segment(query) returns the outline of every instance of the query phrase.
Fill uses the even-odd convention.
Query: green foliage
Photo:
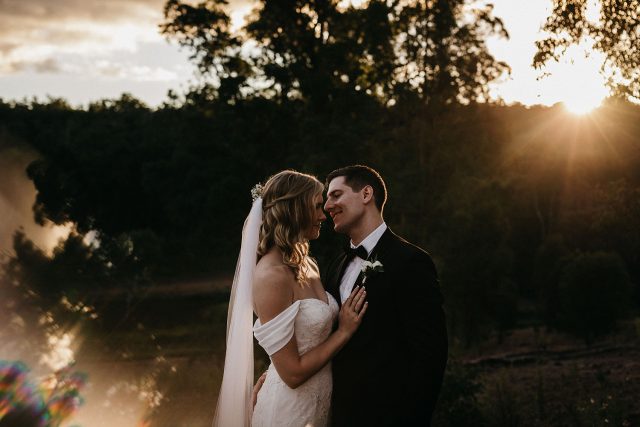
[[[540,319],[548,326],[552,327],[557,325],[561,309],[560,304],[559,290],[558,289],[562,269],[566,264],[570,254],[561,235],[551,235],[546,238],[539,247],[535,257],[534,274],[534,281],[537,292],[537,296]]]
[[[510,248],[506,244],[509,231],[509,222],[502,207],[502,190],[496,185],[471,179],[461,181],[462,186],[449,192],[444,202],[451,206],[444,205],[442,211],[447,213],[442,219],[443,223],[442,228],[438,230],[440,256],[444,258],[441,274],[446,299],[450,302],[448,320],[454,335],[462,338],[467,345],[478,341],[495,328],[502,331],[514,325],[517,312],[517,303],[513,286],[509,279],[513,258]]]
[[[590,2],[586,0],[553,0],[553,9],[543,28],[549,35],[545,38],[536,42],[537,52],[533,60],[534,66],[542,67],[551,60],[558,60],[570,46],[579,44],[586,40],[593,39],[593,49],[602,53],[604,57],[601,68],[608,78],[609,86],[620,95],[640,98],[640,26],[640,2],[636,0],[603,0],[596,3],[599,7],[597,20],[590,19],[587,9]]]
[[[398,72],[394,84],[403,89],[415,87],[417,94],[427,102],[444,103],[463,101],[475,101],[488,99],[488,84],[510,70],[506,63],[496,61],[488,51],[485,42],[490,35],[497,35],[508,39],[508,35],[500,19],[493,16],[491,4],[480,6],[464,0],[446,1],[442,0],[432,1],[421,0],[413,2],[398,2],[395,7],[394,19],[397,33],[402,41],[399,46]]]
[[[289,167],[322,176],[334,168],[353,163],[369,163],[385,176],[391,196],[384,215],[394,230],[431,251],[438,264],[452,335],[468,345],[497,329],[500,337],[519,320],[519,309],[538,299],[542,318],[553,326],[567,310],[562,301],[561,274],[567,253],[605,251],[618,253],[629,270],[636,306],[640,301],[640,217],[637,136],[640,132],[639,107],[619,101],[609,101],[596,121],[581,121],[567,117],[557,108],[506,106],[475,103],[486,99],[488,84],[509,69],[489,54],[485,43],[488,35],[508,36],[490,8],[468,0],[397,2],[372,0],[359,7],[341,7],[338,1],[259,2],[241,32],[232,33],[225,0],[206,0],[197,4],[168,0],[161,33],[190,51],[204,79],[184,94],[170,93],[166,103],[154,111],[129,95],[93,103],[85,110],[74,110],[63,101],[0,104],[1,135],[24,142],[40,156],[26,169],[38,192],[33,212],[40,223],[73,224],[74,232],[49,257],[18,232],[14,244],[15,256],[4,266],[11,278],[47,295],[73,297],[110,287],[134,289],[141,284],[231,272],[239,247],[240,230],[251,200],[247,190],[276,171]],[[313,247],[314,254],[323,262],[341,238],[326,229]],[[582,23],[583,11],[578,7],[569,18]],[[554,13],[566,13],[576,1],[557,7]]]
[[[194,6],[177,0],[168,0],[165,5],[164,10],[165,21],[160,26],[161,33],[178,42],[180,46],[185,47],[191,51],[190,59],[196,63],[201,74],[206,75],[214,75],[218,80],[218,89],[217,94],[220,99],[226,100],[233,99],[239,95],[241,88],[246,87],[246,81],[251,75],[251,67],[245,60],[240,57],[241,40],[230,32],[230,19],[224,9],[229,3],[225,0],[206,0]]]
[[[473,101],[487,98],[488,84],[509,70],[507,65],[495,60],[486,47],[485,40],[490,35],[508,36],[501,21],[493,16],[491,6],[480,7],[470,0],[442,1],[392,2],[372,0],[359,7],[342,7],[337,0],[325,1],[298,0],[291,2],[260,1],[239,36],[229,33],[229,18],[222,8],[226,0],[207,0],[194,7],[178,0],[169,0],[165,7],[165,22],[160,26],[164,35],[189,49],[201,72],[216,76],[219,99],[236,101],[238,97],[263,96],[285,101],[295,99],[304,100],[323,110],[335,99],[361,94],[386,102],[392,100],[397,101],[413,94],[427,103],[441,104]],[[252,82],[251,86],[244,85],[249,78]],[[250,48],[240,50],[241,44]]]
[[[117,243],[110,241],[98,248],[86,243],[83,235],[73,232],[53,250],[53,254],[49,256],[27,239],[23,231],[17,231],[14,236],[14,247],[15,255],[4,264],[4,272],[8,281],[15,283],[53,300],[59,299],[62,295],[66,295],[77,301],[79,297],[88,298],[98,290],[116,282],[126,287],[142,280],[145,266],[135,263],[135,255],[131,256],[127,246],[131,240],[121,241],[118,247],[114,248]]]
[[[22,140],[40,154],[27,170],[37,189],[35,217],[60,224],[72,222],[76,231],[48,257],[19,232],[14,243],[16,256],[7,264],[11,276],[45,295],[81,296],[110,287],[134,289],[142,284],[231,272],[238,252],[240,231],[250,203],[249,188],[280,169],[293,168],[323,175],[344,164],[368,163],[382,172],[391,194],[384,216],[394,230],[429,250],[437,260],[452,336],[469,345],[497,329],[500,335],[517,323],[521,308],[538,301],[540,320],[554,327],[562,310],[558,289],[567,255],[579,251],[616,251],[624,261],[634,287],[631,302],[638,304],[640,237],[638,198],[640,158],[633,135],[640,134],[638,106],[608,103],[598,123],[574,121],[556,108],[528,109],[477,104],[436,109],[417,99],[386,107],[363,93],[334,100],[331,109],[319,111],[305,102],[257,98],[230,104],[194,92],[179,109],[173,104],[152,111],[129,97],[95,103],[86,111],[31,104],[0,105],[3,132],[14,140]],[[342,239],[326,227],[312,250],[322,263]]]
[[[578,254],[565,266],[559,286],[560,308],[559,312],[558,327],[584,339],[589,344],[594,337],[611,332],[616,325],[617,320],[623,317],[629,305],[629,299],[631,291],[628,274],[623,262],[617,254],[601,252]]]

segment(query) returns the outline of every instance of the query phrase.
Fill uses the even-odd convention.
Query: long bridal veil
[[[230,297],[227,321],[227,329],[226,352],[223,378],[218,400],[216,412],[213,423],[214,427],[249,427],[251,423],[252,411],[251,396],[254,376],[253,339],[252,328],[253,322],[252,280],[257,260],[257,251],[260,227],[262,222],[262,200],[259,196],[254,201],[250,212],[244,224],[240,254],[238,260]]]

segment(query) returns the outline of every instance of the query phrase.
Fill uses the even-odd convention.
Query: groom
[[[424,251],[394,234],[385,224],[382,214],[386,199],[386,186],[380,175],[369,166],[355,165],[334,170],[327,177],[327,200],[324,207],[333,219],[334,230],[350,237],[350,247],[328,264],[321,281],[338,302],[344,301],[354,286],[364,283],[367,293],[368,309],[360,327],[352,338],[333,360],[332,426],[429,426],[442,382],[448,351],[446,326],[436,271],[430,256]],[[382,263],[363,274],[363,265],[365,261]]]

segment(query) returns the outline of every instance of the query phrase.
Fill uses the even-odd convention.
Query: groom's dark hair
[[[332,180],[338,177],[344,177],[346,184],[356,192],[368,185],[373,188],[374,201],[377,208],[382,213],[387,197],[387,192],[385,183],[380,174],[371,167],[363,165],[352,165],[337,169],[328,174],[326,179],[325,186],[327,187]]]

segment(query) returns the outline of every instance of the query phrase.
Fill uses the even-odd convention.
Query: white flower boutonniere
[[[366,283],[367,278],[377,273],[384,272],[384,267],[382,263],[378,260],[371,261],[364,261],[362,264],[361,271],[364,277],[363,278],[362,284]]]

